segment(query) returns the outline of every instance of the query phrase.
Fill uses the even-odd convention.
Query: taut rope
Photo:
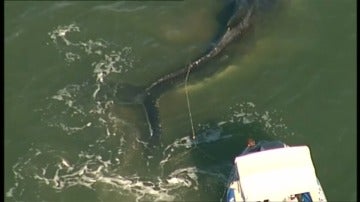
[[[187,103],[189,117],[192,131],[192,138],[194,139],[196,138],[195,133],[192,117],[190,104],[188,92],[187,85],[188,80],[190,71],[191,69],[191,65],[188,65],[188,68],[185,80],[185,92]]]

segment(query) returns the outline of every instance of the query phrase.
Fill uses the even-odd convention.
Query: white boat
[[[316,175],[314,166],[311,158],[310,149],[306,146],[295,146],[291,147],[279,141],[262,141],[257,144],[246,148],[243,153],[235,158],[234,164],[234,168],[231,175],[225,198],[225,202],[256,202],[254,201],[266,202],[299,201],[304,202],[327,201],[324,192]]]

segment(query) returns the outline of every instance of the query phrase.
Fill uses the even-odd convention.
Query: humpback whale
[[[135,99],[137,103],[142,105],[145,114],[151,137],[159,137],[161,131],[161,127],[159,117],[158,105],[159,97],[164,93],[173,87],[176,82],[184,81],[188,71],[192,71],[202,66],[210,60],[217,56],[233,41],[243,35],[251,27],[256,9],[261,7],[259,1],[269,2],[271,0],[233,0],[233,12],[226,22],[226,26],[220,37],[216,40],[215,45],[208,50],[201,56],[174,72],[162,76],[146,87],[141,93],[137,94]]]

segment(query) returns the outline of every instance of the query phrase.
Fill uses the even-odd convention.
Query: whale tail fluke
[[[158,142],[160,138],[161,130],[160,118],[159,116],[158,99],[152,96],[150,95],[152,94],[145,94],[143,100],[142,106],[145,114],[147,124],[149,129],[150,137],[151,141]]]

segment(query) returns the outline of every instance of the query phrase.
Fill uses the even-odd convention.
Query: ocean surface
[[[357,201],[356,175],[356,0],[293,0],[281,1],[278,6],[257,13],[257,19],[251,30],[234,42],[219,56],[190,75],[185,89],[184,81],[162,95],[158,103],[162,132],[158,144],[150,144],[148,127],[142,106],[132,100],[135,89],[143,88],[163,75],[184,67],[214,45],[214,40],[225,26],[229,0],[187,0],[183,1],[53,1],[5,1],[5,70],[5,92],[4,181],[5,201],[63,202],[174,201],[221,201],[234,158],[244,149],[248,136],[258,140],[280,140],[290,145],[309,145],[317,174],[329,201]],[[195,135],[193,140],[185,91],[188,92]]]

